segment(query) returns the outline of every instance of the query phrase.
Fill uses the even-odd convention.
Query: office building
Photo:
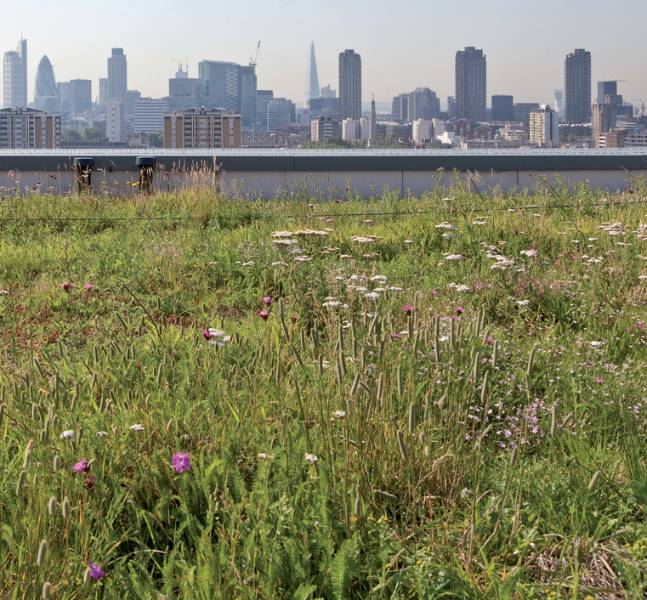
[[[306,94],[306,106],[309,106],[309,102],[314,99],[320,98],[321,96],[315,52],[314,42],[312,42],[310,49],[308,73],[308,80]]]
[[[133,132],[135,135],[142,134],[150,135],[151,134],[162,133],[164,128],[164,117],[169,111],[169,102],[165,99],[156,99],[146,98],[135,102],[133,114]]]
[[[164,116],[164,148],[238,148],[242,146],[242,129],[241,116],[239,115],[219,110],[202,108],[174,112]]]
[[[125,114],[125,104],[123,100],[119,98],[112,98],[107,102],[106,109],[106,135],[108,142],[117,144],[125,142],[127,137]]]
[[[565,106],[564,115],[565,122],[569,124],[591,123],[591,53],[583,49],[577,49],[572,53],[568,54],[565,60],[564,75],[564,102]]]
[[[205,60],[200,62],[198,66],[200,79],[204,81],[209,107],[223,110],[236,111],[239,107],[239,92],[238,88],[239,80],[238,65],[231,62],[215,61]]]
[[[596,102],[601,105],[606,103],[614,105],[623,105],[622,96],[618,95],[618,81],[599,81],[597,84],[597,98]]]
[[[238,87],[240,99],[239,101],[240,105],[239,109],[242,119],[242,123],[244,127],[254,127],[256,123],[256,110],[257,78],[255,70],[255,65],[240,66],[238,70]]]
[[[362,67],[360,55],[349,49],[339,54],[339,87],[340,113],[343,118],[348,118],[359,119],[362,115],[361,102],[362,104]]]
[[[267,107],[269,103],[274,97],[273,90],[257,90],[256,97],[256,121],[258,125],[265,129],[267,128]]]
[[[92,84],[90,80],[75,79],[68,82],[62,82],[58,84],[59,107],[62,112],[71,114],[73,117],[77,117],[92,108]]]
[[[513,96],[507,95],[493,95],[491,99],[492,105],[491,120],[495,122],[512,122],[514,119],[514,100]]]
[[[542,148],[558,148],[560,145],[559,120],[558,114],[550,108],[550,106],[544,105],[540,109],[530,113],[529,124],[529,139],[530,143]]]
[[[125,107],[125,113],[127,118],[130,118],[133,114],[136,101],[137,103],[142,97],[140,90],[127,90],[126,96]]]
[[[353,119],[344,119],[341,124],[341,139],[348,142],[359,142],[362,138],[362,127],[361,120]],[[311,121],[311,136],[312,134],[312,124],[315,120]]]
[[[296,121],[296,108],[293,102],[285,98],[274,98],[267,103],[266,126],[268,132],[272,132],[283,127],[290,125]]]
[[[327,86],[322,87],[320,91],[320,97],[323,98],[337,98],[337,94],[336,90],[332,89],[330,85],[325,85]]]
[[[56,148],[60,145],[61,133],[61,115],[52,115],[36,110],[28,108],[20,108],[14,109],[8,108],[0,110],[0,149],[49,149]]]
[[[58,91],[55,79],[53,68],[49,59],[45,54],[41,59],[38,65],[35,83],[34,109],[52,113],[59,111],[59,104]]]
[[[108,99],[108,78],[99,78],[99,86],[98,103],[101,107],[105,107],[107,103]]]
[[[319,117],[311,120],[311,141],[316,143],[329,142],[341,139],[342,137],[342,127],[339,121],[326,117]]]
[[[456,91],[456,109],[458,118],[464,118],[476,121],[486,121],[487,61],[482,50],[467,46],[463,51],[458,51],[456,55],[455,85]]]
[[[3,68],[3,99],[5,108],[20,108],[28,106],[27,61],[27,40],[21,39],[19,43],[17,51],[12,51],[4,53]]]
[[[412,137],[415,144],[419,145],[423,145],[429,142],[433,141],[434,135],[433,120],[418,119],[412,123]]]
[[[128,90],[127,65],[127,59],[122,48],[113,48],[110,56],[107,60],[107,71],[108,75],[107,80],[107,96],[106,100],[119,99],[125,104],[128,98],[127,94]]]
[[[522,123],[526,128],[529,127],[530,119],[530,115],[532,112],[540,110],[541,106],[539,103],[533,102],[528,103],[516,103],[513,110],[514,116],[514,122],[518,123]]]
[[[562,89],[555,89],[554,92],[555,110],[561,117],[564,112],[564,93]]]
[[[409,109],[411,96],[407,93],[401,94],[394,97],[392,103],[391,117],[394,121],[405,122],[409,121]]]
[[[169,107],[171,111],[185,110],[191,108],[198,108],[207,104],[207,100],[205,86],[205,82],[199,78],[190,78],[187,71],[183,71],[181,65],[174,78],[169,78],[169,90],[168,94],[169,102]]]

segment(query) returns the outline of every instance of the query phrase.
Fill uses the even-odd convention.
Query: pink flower
[[[415,309],[414,308],[412,305],[407,304],[402,307],[402,311],[408,316],[411,316],[413,313]]]
[[[458,315],[459,316],[465,312],[465,308],[461,306],[457,306],[455,310],[456,315]]]
[[[106,573],[100,565],[94,562],[88,562],[88,566],[90,570],[90,576],[92,580],[97,581],[104,577]]]
[[[263,297],[263,302],[266,306],[270,306],[272,304],[273,300],[271,296],[267,295]]]
[[[400,335],[398,332],[393,332],[391,334],[390,332],[390,337],[393,341],[394,340],[400,339],[401,336]]]
[[[70,293],[75,286],[73,283],[69,282],[64,282],[62,285],[63,290]]]
[[[73,465],[72,470],[73,474],[77,474],[84,473],[88,471],[90,467],[89,465],[89,461],[86,459],[81,459],[80,461]]]
[[[260,317],[265,321],[267,320],[269,316],[269,312],[266,310],[264,309],[259,311],[258,310],[257,315]]]
[[[84,290],[89,291],[93,289],[94,289],[94,285],[90,283],[85,283],[83,287],[84,287]]]
[[[430,292],[432,297],[435,298],[439,296],[439,291],[435,289],[432,289]]]
[[[647,329],[647,325],[643,322],[642,321],[638,321],[636,324],[636,329],[643,331],[643,330]]]
[[[595,379],[595,382],[600,385],[602,385],[604,382],[605,381],[603,377],[599,376],[598,375]]]
[[[172,466],[176,473],[180,474],[186,472],[190,470],[190,459],[189,454],[181,452],[172,455]]]
[[[492,336],[488,335],[485,339],[485,343],[488,345],[493,345],[495,341],[495,340]]]

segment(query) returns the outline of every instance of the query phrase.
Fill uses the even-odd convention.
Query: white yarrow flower
[[[318,457],[316,455],[308,453],[305,453],[304,458],[305,461],[310,464],[314,464],[318,461]]]
[[[136,423],[138,424],[133,424],[129,429],[134,432],[140,432],[144,431],[144,427],[142,424]]]
[[[74,436],[74,431],[72,430],[65,430],[60,434],[60,438],[63,439],[72,439]]]

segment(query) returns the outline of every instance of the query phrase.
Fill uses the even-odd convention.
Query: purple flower
[[[96,484],[97,479],[95,475],[86,475],[86,480],[85,478],[84,484],[85,488],[89,490],[93,490]]]
[[[87,459],[81,459],[80,461],[73,465],[72,470],[75,475],[78,474],[84,473],[88,471],[90,467],[89,462]]]
[[[189,454],[180,452],[172,455],[172,466],[176,473],[180,474],[190,470],[190,459]]]
[[[272,304],[273,300],[271,296],[267,295],[263,297],[263,302],[266,306],[270,306]]]
[[[465,308],[461,306],[457,306],[455,310],[456,315],[458,315],[459,316],[465,312]]]
[[[266,310],[261,310],[256,314],[260,317],[265,321],[267,320],[269,316],[269,312]]]
[[[98,581],[106,575],[106,573],[100,565],[94,562],[89,562],[88,564],[90,571],[90,576],[94,581]]]
[[[403,312],[408,316],[410,316],[412,315],[414,311],[414,307],[411,305],[407,304],[402,307]]]
[[[63,290],[69,293],[75,286],[73,283],[69,282],[66,282],[62,284],[62,286]]]

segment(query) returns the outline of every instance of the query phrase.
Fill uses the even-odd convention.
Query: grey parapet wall
[[[242,149],[230,150],[125,150],[101,149],[30,151],[0,151],[0,195],[39,193],[65,194],[91,191],[96,194],[127,195],[149,191],[172,192],[195,187],[222,192],[232,196],[251,199],[301,195],[327,200],[357,195],[364,197],[377,196],[388,190],[400,196],[417,196],[429,191],[450,189],[459,186],[482,194],[497,191],[508,193],[542,190],[588,184],[594,189],[612,192],[634,190],[647,175],[647,148],[641,149],[597,150],[442,151],[432,150],[265,150]],[[79,185],[79,161],[92,158],[89,191]]]

